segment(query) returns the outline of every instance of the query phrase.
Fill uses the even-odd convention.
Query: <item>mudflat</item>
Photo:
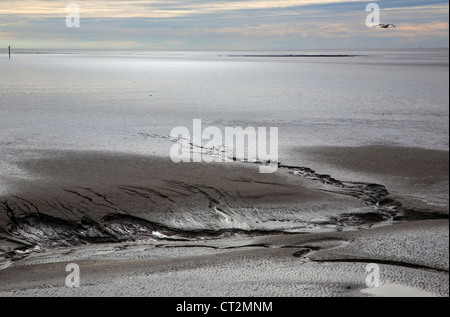
[[[429,209],[414,209],[416,217],[399,217],[409,210],[400,204],[407,202],[419,208],[420,195],[392,203],[391,188],[371,183],[345,182],[303,167],[281,165],[276,174],[259,174],[258,165],[238,162],[226,164],[175,164],[164,158],[96,152],[53,151],[39,153],[35,158],[22,161],[19,166],[33,177],[9,180],[10,195],[1,196],[0,233],[3,259],[0,263],[0,296],[225,296],[387,296],[393,292],[400,296],[448,296],[448,263],[449,245],[448,212],[422,201]],[[337,171],[353,168],[367,177],[399,176],[400,180],[426,178],[444,185],[448,176],[434,171],[448,169],[448,152],[423,150],[431,159],[423,163],[418,149],[392,149],[386,148],[315,149],[314,155],[318,162],[330,157]],[[65,287],[65,266],[69,263],[77,263],[82,271],[82,286],[76,290]],[[377,264],[382,272],[382,287],[376,293],[365,285],[367,264]],[[389,162],[372,161],[371,156],[383,151],[392,153]],[[433,169],[433,173],[413,173],[416,167]],[[387,164],[391,172],[377,173],[378,169]],[[392,214],[386,211],[395,206]]]

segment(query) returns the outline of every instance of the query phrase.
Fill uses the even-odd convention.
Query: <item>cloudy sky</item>
[[[0,0],[0,47],[12,46],[18,48],[76,48],[99,49],[216,50],[228,49],[235,50],[283,50],[408,47],[448,47],[449,35],[449,2],[440,0],[345,0],[146,0]],[[385,30],[366,27],[366,4],[376,2],[381,7],[381,23],[395,23],[398,28]],[[76,3],[80,9],[80,28],[70,28],[66,27],[66,5]]]

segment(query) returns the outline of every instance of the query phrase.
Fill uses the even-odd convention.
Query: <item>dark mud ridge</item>
[[[20,254],[26,254],[35,250],[37,245],[41,249],[46,249],[98,243],[113,243],[142,240],[161,240],[184,241],[201,237],[209,238],[222,237],[239,234],[254,235],[270,234],[270,231],[254,230],[245,231],[237,229],[205,230],[197,230],[186,231],[178,229],[174,229],[136,217],[120,214],[109,214],[96,223],[93,219],[84,218],[77,222],[70,221],[42,214],[35,214],[17,219],[13,218],[6,231],[0,234],[0,241],[24,245],[13,250],[0,250],[0,256],[7,257],[14,257]]]
[[[95,243],[110,243],[141,240],[182,240],[214,238],[232,235],[253,235],[302,232],[297,225],[302,219],[293,219],[296,215],[285,215],[277,209],[260,209],[239,196],[227,193],[220,189],[209,186],[166,181],[164,191],[157,188],[122,186],[115,188],[115,193],[101,193],[89,188],[62,189],[65,196],[58,196],[47,198],[39,197],[34,200],[16,196],[0,201],[0,257],[12,258],[32,252],[51,248],[72,246]],[[340,181],[328,175],[319,174],[309,168],[279,164],[279,168],[287,171],[293,175],[326,185],[320,191],[353,197],[371,207],[372,212],[339,214],[323,222],[314,224],[316,228],[325,227],[340,230],[347,227],[369,226],[389,220],[406,221],[428,219],[448,219],[449,215],[431,211],[407,209],[398,201],[392,198],[383,185]]]

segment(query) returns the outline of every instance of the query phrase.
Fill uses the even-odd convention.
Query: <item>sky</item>
[[[301,50],[379,48],[444,47],[449,47],[449,2],[438,0],[345,0],[179,0],[0,0],[0,47],[55,49],[197,50]],[[366,6],[370,3],[376,3],[380,8],[380,23],[393,23],[398,27],[389,29],[369,28],[366,24],[366,19],[370,12],[366,12]],[[75,14],[65,8],[70,4],[76,4],[80,11],[80,27],[67,28],[66,19],[69,14]]]

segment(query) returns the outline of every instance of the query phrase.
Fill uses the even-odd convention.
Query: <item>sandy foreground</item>
[[[423,221],[355,232],[327,233],[307,235],[284,235],[249,238],[240,237],[198,242],[150,242],[115,244],[58,249],[44,254],[36,254],[15,263],[0,272],[0,296],[372,296],[449,296],[448,268],[449,262],[448,242],[449,234],[449,221],[436,221]],[[68,288],[65,284],[66,273],[65,268],[68,263],[76,263],[81,267],[81,288]],[[367,263],[377,263],[380,268],[381,288],[368,289],[365,281],[368,275],[366,269]]]
[[[316,155],[318,168],[332,163],[339,177],[349,175],[381,181],[392,193],[386,199],[384,189],[374,185],[342,182],[333,178],[318,176],[299,168],[281,169],[274,175],[259,175],[257,168],[243,164],[228,165],[170,164],[167,160],[134,156],[73,152],[34,153],[18,164],[34,178],[9,179],[6,183],[11,192],[0,198],[0,253],[0,296],[449,296],[449,247],[448,190],[448,151],[406,152],[398,160],[393,153],[402,153],[403,149],[377,147],[373,153],[389,150],[391,166],[381,173],[376,167],[384,164],[379,162],[370,164],[365,172],[359,164],[351,171],[351,159],[361,161],[368,148],[353,152],[335,149],[332,162],[326,160],[331,149],[322,149]],[[81,269],[81,284],[79,288],[68,288],[65,284],[67,263],[76,263]],[[367,288],[367,264],[379,265],[381,288]],[[386,220],[377,214],[385,214],[394,206],[398,215]],[[281,234],[285,227],[294,228],[305,233]],[[372,203],[375,195],[384,199],[381,206]],[[423,157],[428,158],[431,166],[423,166]],[[421,173],[414,173],[414,168],[420,168]],[[424,173],[424,167],[434,172]]]

